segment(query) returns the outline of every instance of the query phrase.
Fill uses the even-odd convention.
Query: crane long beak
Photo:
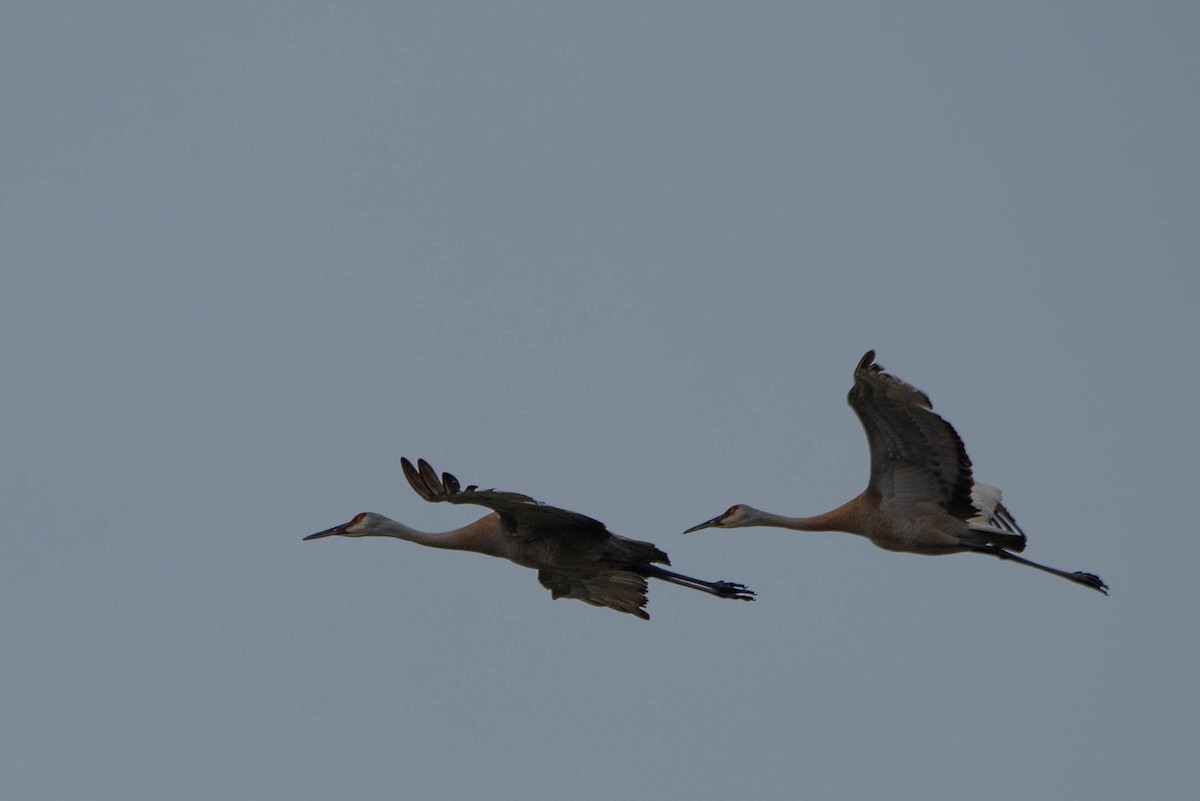
[[[718,526],[724,515],[718,515],[718,516],[690,528],[683,532],[684,534],[691,533],[707,528]]]
[[[320,532],[312,534],[303,538],[304,541],[312,540],[330,536],[334,536],[343,534],[347,524],[342,524]]]

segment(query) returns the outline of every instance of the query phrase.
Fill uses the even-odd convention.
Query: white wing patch
[[[977,482],[973,486],[971,492],[971,502],[980,513],[976,518],[972,518],[972,522],[989,522],[995,514],[996,507],[1000,502],[1002,495],[1001,489]]]
[[[971,525],[991,527],[999,531],[1018,534],[1022,533],[1020,528],[1011,514],[1001,503],[1002,493],[999,488],[976,482],[972,485],[971,498],[973,504],[979,513],[968,521]]]

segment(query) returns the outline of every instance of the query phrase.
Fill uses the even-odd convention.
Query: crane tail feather
[[[1026,538],[1024,533],[1003,531],[989,526],[975,525],[968,525],[966,534],[962,538],[963,542],[972,546],[995,546],[1008,551],[1019,553],[1026,548]]]

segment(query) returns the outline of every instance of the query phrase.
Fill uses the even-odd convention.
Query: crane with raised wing
[[[689,533],[710,527],[727,528],[755,526],[778,527],[803,531],[835,531],[861,535],[885,550],[931,555],[971,552],[988,555],[1050,573],[1107,595],[1108,587],[1097,575],[1085,572],[1070,572],[1042,565],[1016,555],[1026,547],[1026,536],[1001,502],[1001,490],[976,481],[963,442],[953,427],[934,411],[927,394],[889,374],[875,362],[875,351],[868,351],[858,363],[848,401],[864,427],[870,451],[870,476],[866,490],[830,512],[812,517],[788,517],[765,512],[743,504],[734,505],[725,512],[684,532]]]

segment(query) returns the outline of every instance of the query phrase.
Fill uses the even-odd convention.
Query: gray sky
[[[1194,476],[1200,288],[1200,10],[1195,4],[957,3],[406,5],[400,3],[15,4],[0,31],[5,122],[0,128],[0,334],[5,391],[0,492],[6,526],[1,564],[0,795],[25,799],[377,798],[1004,799],[1183,797],[1198,784],[1200,635]],[[892,372],[923,389],[964,436],[981,480],[1001,486],[1039,561],[1103,575],[1111,598],[993,558],[892,555],[851,537],[767,529],[678,534],[738,501],[788,515],[824,512],[860,491],[868,475],[865,438],[845,399],[855,361],[870,347]],[[533,572],[493,559],[386,541],[300,540],[367,509],[434,531],[467,523],[483,510],[426,505],[403,484],[400,456],[423,457],[466,482],[515,490],[604,520],[613,531],[660,544],[683,573],[746,582],[761,594],[757,604],[727,603],[662,583],[651,588],[651,623],[571,601],[552,602]]]

